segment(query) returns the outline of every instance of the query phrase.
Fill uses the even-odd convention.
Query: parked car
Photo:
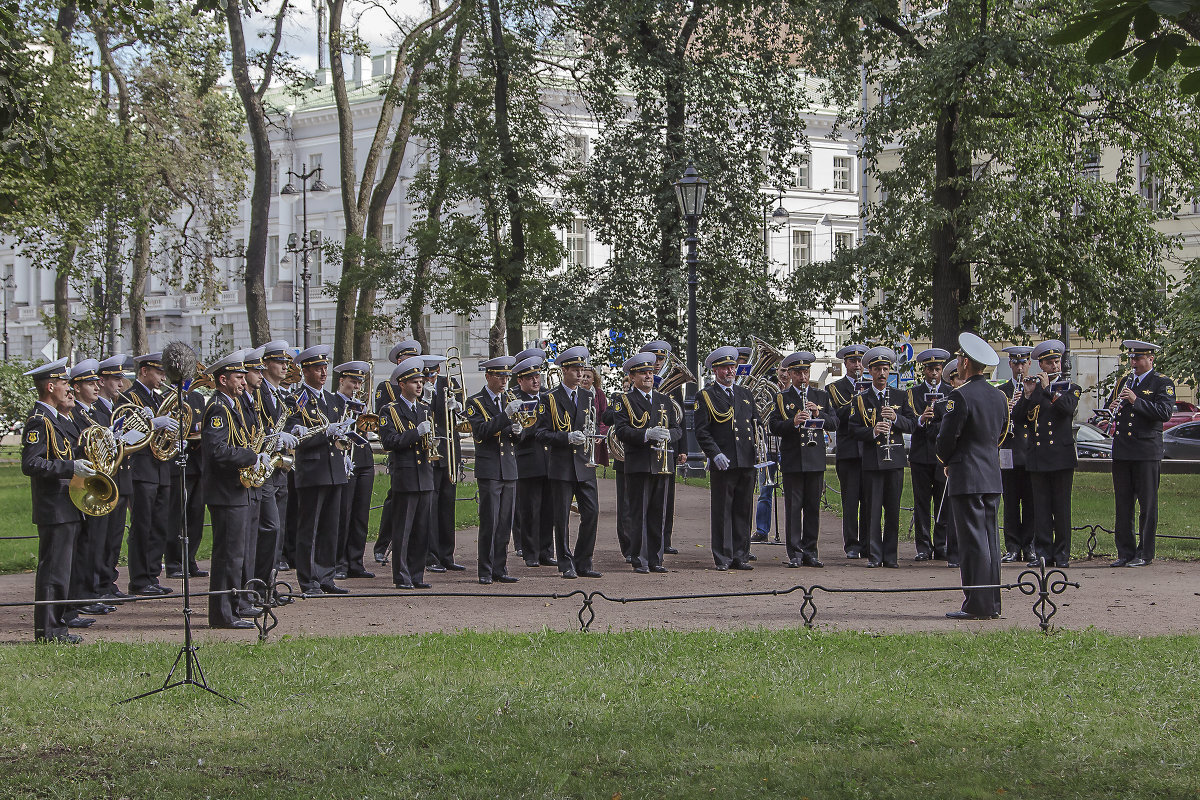
[[[1077,454],[1080,459],[1112,459],[1112,439],[1105,432],[1095,425],[1088,423],[1082,423],[1074,427]]]
[[[1164,444],[1164,458],[1177,459],[1193,459],[1200,460],[1200,421],[1182,423],[1164,432],[1163,436]]]

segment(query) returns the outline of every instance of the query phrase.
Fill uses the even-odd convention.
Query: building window
[[[313,346],[323,344],[323,328],[321,319],[320,318],[310,319],[309,324],[310,340]]]
[[[581,219],[572,220],[565,237],[566,258],[568,266],[586,266],[586,245],[587,233],[585,221]]]
[[[456,313],[454,322],[455,328],[455,344],[459,350],[460,356],[465,357],[473,355],[471,346],[470,327],[471,320],[468,315],[460,313]]]
[[[812,263],[812,232],[805,230],[793,230],[791,238],[791,254],[790,263],[791,269],[795,270]]]
[[[810,157],[804,154],[800,159],[796,166],[793,184],[794,188],[801,189],[811,189],[810,164]]]
[[[833,190],[838,191],[849,192],[853,191],[853,159],[850,157],[834,157],[833,162]]]
[[[1016,326],[1021,329],[1026,330],[1031,329],[1034,321],[1034,317],[1038,311],[1040,306],[1040,300],[1035,300],[1018,299],[1016,303],[1015,315],[1016,317]]]
[[[854,246],[854,233],[848,232],[838,232],[834,234],[834,247],[835,253],[845,250],[851,250]]]
[[[311,171],[322,168],[323,164],[322,165],[323,159],[321,153],[310,153],[308,156],[307,171],[311,172]]]
[[[1163,201],[1163,188],[1161,180],[1154,175],[1147,155],[1143,153],[1139,158],[1138,169],[1139,190],[1151,210],[1158,211]]]
[[[271,195],[274,196],[279,194],[280,188],[280,164],[279,159],[273,159],[271,166]]]
[[[566,164],[569,169],[577,169],[586,166],[588,153],[588,139],[586,135],[578,134],[571,134],[567,136],[565,146],[565,158]]]
[[[1093,149],[1086,152],[1084,162],[1081,171],[1082,178],[1092,181],[1099,181],[1101,176],[1100,151]]]
[[[270,288],[278,283],[280,271],[279,264],[280,260],[279,243],[279,235],[269,235],[268,240],[266,270],[265,279],[266,287]]]
[[[850,343],[850,339],[853,332],[850,322],[846,319],[836,319],[835,338],[836,350]]]
[[[394,243],[393,232],[393,224],[384,224],[381,229],[381,233],[379,238],[380,246],[385,251],[392,249]]]

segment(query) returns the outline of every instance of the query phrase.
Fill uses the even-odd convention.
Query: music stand
[[[188,457],[185,447],[185,432],[180,425],[177,431],[178,451],[175,462],[179,469],[179,493],[180,535],[183,566],[183,590],[184,642],[161,687],[121,700],[117,704],[124,704],[156,694],[161,693],[178,686],[191,685],[245,708],[244,704],[217,691],[209,685],[197,655],[197,648],[194,643],[191,622],[189,544],[186,508],[187,504],[186,469]],[[180,378],[175,382],[177,409],[183,409],[185,384],[190,386],[191,378]],[[185,666],[184,678],[172,680],[182,660]]]

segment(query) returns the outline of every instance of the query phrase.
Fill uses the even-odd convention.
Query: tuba
[[[760,417],[764,418],[774,404],[775,396],[779,390],[771,378],[784,357],[778,350],[765,341],[755,336],[751,336],[751,356],[748,363],[749,369],[748,373],[739,375],[735,378],[735,384],[748,388],[754,396]]]
[[[125,453],[125,443],[116,436],[110,428],[100,425],[91,425],[80,434],[80,445],[86,458],[93,464],[97,474],[88,477],[76,476],[70,480],[69,495],[72,502],[80,511],[90,516],[103,516],[109,514],[117,504],[119,495],[113,476]],[[140,414],[134,414],[141,420]]]

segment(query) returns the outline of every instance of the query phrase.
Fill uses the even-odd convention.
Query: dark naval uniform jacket
[[[948,495],[1000,494],[1003,490],[999,458],[999,445],[1007,428],[1007,402],[1002,392],[989,384],[982,375],[974,375],[951,393],[944,406],[945,412],[936,427],[936,457],[948,467],[947,490]]]
[[[567,388],[560,384],[554,391],[542,396],[539,401],[537,421],[533,429],[535,445],[546,450],[547,476],[553,480],[568,480],[577,482],[594,481],[596,476],[595,467],[586,466],[585,450],[586,444],[576,446],[568,443],[568,435],[572,430],[583,431],[588,410],[593,407],[593,392],[576,388],[577,405],[572,405]],[[595,426],[598,430],[600,419],[594,419]]]
[[[37,525],[51,525],[83,521],[82,513],[70,501],[68,493],[69,485],[74,473],[73,460],[83,457],[78,451],[79,429],[69,417],[60,413],[56,415],[39,401],[25,423],[22,439],[22,473],[31,478],[32,508],[32,522]]]
[[[826,467],[825,441],[823,431],[796,427],[794,423],[795,415],[806,408],[803,393],[794,386],[776,395],[774,407],[768,416],[768,425],[771,433],[779,438],[780,470],[785,473],[806,472],[823,472]],[[816,404],[822,409],[819,418],[824,421],[824,430],[835,430],[838,424],[838,416],[830,406],[829,396],[823,390],[808,388],[807,400]],[[811,436],[815,444],[807,444]]]
[[[654,449],[655,442],[645,441],[645,432],[648,428],[657,426],[661,417],[661,412],[665,411],[671,436],[668,442],[668,469],[674,473],[677,444],[682,437],[682,420],[677,418],[669,396],[652,389],[649,402],[639,389],[632,389],[615,397],[609,409],[612,413],[614,435],[623,443],[625,456],[624,469],[625,473],[639,474],[643,473],[656,474],[658,470],[659,457]]]
[[[551,448],[549,442],[540,440],[536,434],[541,422],[540,417],[543,412],[544,403],[543,396],[529,394],[517,388],[514,393],[518,400],[525,402],[537,402],[539,406],[538,410],[539,420],[534,426],[524,429],[518,440],[516,447],[519,477],[523,479],[553,477],[559,476],[563,479],[567,479],[571,472],[566,469],[557,475],[548,469]]]
[[[351,443],[348,451],[351,458],[351,466],[354,473],[374,469],[374,458],[369,443],[360,445]],[[347,400],[339,393],[332,393],[331,406],[335,414],[334,421],[341,420],[346,414]]]
[[[883,459],[886,451],[879,446],[879,436],[874,432],[874,427],[880,419],[881,410],[883,405],[875,388],[871,387],[854,399],[848,425],[851,435],[862,444],[862,469],[872,471],[903,469],[907,464],[902,435],[916,429],[916,420],[904,394],[894,387],[886,387],[887,404],[894,407],[897,417],[893,422],[891,434],[891,461]]]
[[[1123,403],[1114,420],[1112,458],[1134,461],[1160,461],[1163,455],[1163,423],[1169,420],[1175,408],[1175,387],[1172,380],[1150,369],[1132,389],[1138,398],[1132,403]],[[1114,396],[1127,381],[1137,379],[1131,372],[1126,380],[1120,382],[1114,391]]]
[[[930,403],[929,399],[931,395],[942,394],[944,398],[951,390],[949,386],[943,382],[931,390],[923,379],[908,389],[906,393],[906,398],[913,415],[918,421],[911,434],[911,447],[908,457],[910,462],[916,464],[937,464],[936,444],[937,430],[931,430],[930,425],[920,426],[919,418]]]
[[[849,420],[854,398],[857,393],[856,382],[847,375],[827,386],[830,406],[837,418],[836,433],[836,460],[862,458],[862,443],[853,437],[849,430]]]
[[[300,442],[296,449],[296,461],[293,477],[293,485],[298,489],[315,486],[344,485],[347,481],[345,461],[343,453],[326,434],[317,434]],[[297,405],[287,424],[288,431],[297,424],[309,428],[316,427],[325,421],[336,422],[340,419],[333,402],[333,395],[327,391],[314,389],[306,385],[297,391]],[[307,402],[300,406],[300,392],[307,394]]]
[[[129,458],[123,458],[116,471],[116,475],[112,476],[118,488],[119,495],[127,498],[131,496],[133,489],[132,469]],[[114,405],[110,410],[109,401],[99,397],[91,409],[91,417],[99,424],[111,428],[113,415]]]
[[[413,492],[431,491],[435,489],[434,466],[417,430],[418,425],[427,418],[431,410],[429,405],[417,400],[411,409],[403,397],[385,406],[381,414],[382,420],[378,431],[382,447],[388,451],[388,463],[392,491]]]
[[[1026,463],[1026,453],[1029,446],[1030,430],[1024,417],[1011,413],[1009,419],[1009,427],[1005,433],[1005,438],[1000,444],[1001,449],[1011,449],[1014,467],[1024,467]],[[1015,392],[1019,398],[1023,388],[1015,384],[1011,379],[998,387],[1005,395],[1011,409],[1013,407],[1012,400]]]
[[[1026,454],[1026,469],[1031,472],[1048,472],[1076,468],[1078,461],[1073,429],[1073,421],[1081,393],[1081,388],[1072,382],[1067,390],[1054,396],[1037,381],[1029,398],[1021,397],[1012,413],[1025,423],[1030,432]]]
[[[165,485],[170,483],[170,463],[156,459],[148,445],[127,457],[131,467],[134,481]],[[136,406],[149,408],[158,416],[157,412],[163,400],[163,396],[157,392],[152,392],[139,381],[134,381],[131,387],[121,396],[122,400],[117,404],[131,403]]]
[[[239,399],[232,399],[217,391],[209,401],[204,411],[201,434],[201,445],[204,452],[205,467],[202,476],[202,490],[206,505],[215,506],[245,506],[249,504],[250,490],[239,481],[239,469],[253,465],[258,456],[249,446],[251,427],[245,418],[244,406]]]
[[[522,434],[515,435],[510,431],[514,421],[505,414],[503,408],[494,403],[485,386],[481,391],[469,398],[466,410],[466,417],[471,426],[476,451],[475,462],[475,474],[477,479],[515,481],[518,476],[516,446]],[[500,403],[505,404],[504,394],[500,394]]]
[[[734,394],[732,401],[723,386],[714,382],[697,393],[694,423],[697,441],[705,454],[710,460],[723,453],[729,460],[729,469],[752,469],[757,462],[755,442],[755,426],[759,419],[756,402],[749,389],[736,385],[732,386]]]
[[[282,430],[287,431],[286,421],[295,411],[294,402],[291,396],[282,389],[274,391],[265,380],[253,393],[259,416],[259,422],[268,436],[283,425]],[[282,469],[276,469],[266,483],[286,486],[288,472]]]

